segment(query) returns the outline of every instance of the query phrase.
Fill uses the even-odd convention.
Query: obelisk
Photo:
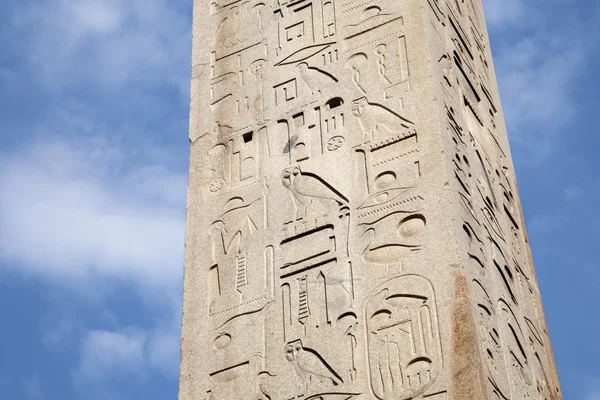
[[[481,0],[195,0],[194,8],[190,135],[191,147],[187,218],[180,386],[179,400],[405,400],[536,399],[557,400],[562,398],[521,209],[493,65]]]

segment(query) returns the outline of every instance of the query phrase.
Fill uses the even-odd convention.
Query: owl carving
[[[286,345],[285,350],[286,359],[293,367],[296,373],[298,382],[298,397],[305,396],[312,382],[327,386],[338,386],[343,381],[339,375],[332,369],[327,364],[314,350],[304,347],[300,339]]]
[[[395,113],[380,105],[368,102],[366,96],[354,101],[352,109],[352,115],[358,119],[363,132],[363,144],[374,140],[374,134],[384,130],[391,133],[395,133],[400,132],[402,127],[407,128],[411,122],[401,117]]]
[[[308,173],[303,173],[298,165],[284,170],[282,174],[282,183],[284,187],[290,191],[293,197],[295,208],[295,216],[294,221],[301,219],[317,219],[325,216],[333,209],[338,209],[348,203],[344,197],[318,176]]]

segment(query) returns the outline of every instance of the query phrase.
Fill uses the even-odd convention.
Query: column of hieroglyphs
[[[193,66],[190,131],[191,151],[187,220],[180,400],[375,400],[562,399],[523,222],[480,0],[195,0],[194,11]]]

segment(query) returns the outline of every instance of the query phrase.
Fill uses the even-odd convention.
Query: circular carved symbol
[[[334,137],[333,137],[328,141],[327,148],[330,151],[335,151],[339,149],[344,143],[345,141],[344,137],[340,136],[336,136]]]
[[[221,179],[216,179],[210,183],[210,191],[213,192],[217,192],[221,190],[225,185],[225,180]]]

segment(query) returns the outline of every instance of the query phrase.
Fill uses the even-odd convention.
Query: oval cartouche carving
[[[387,189],[393,186],[396,181],[397,177],[395,173],[391,171],[387,171],[385,172],[380,174],[376,177],[375,181],[375,185],[376,189],[381,190]]]
[[[232,339],[230,335],[225,333],[225,334],[218,335],[214,341],[214,345],[215,349],[220,350],[225,348],[229,346],[231,342]]]
[[[412,238],[416,237],[423,233],[426,226],[426,221],[424,216],[419,214],[410,216],[402,220],[399,225],[398,232],[399,236],[403,237]]]

